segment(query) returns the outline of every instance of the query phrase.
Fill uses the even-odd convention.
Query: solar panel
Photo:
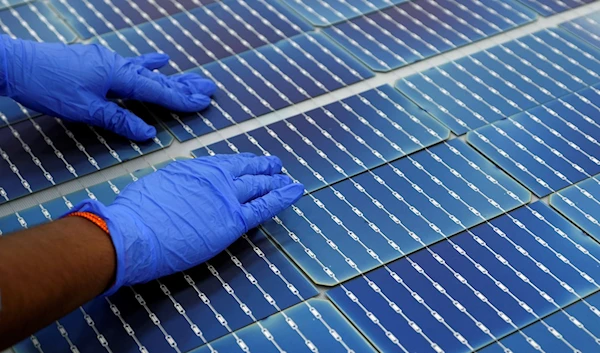
[[[229,335],[190,353],[226,352],[230,353],[254,351],[263,353],[276,352],[298,352],[311,351],[336,352],[340,351],[368,353],[376,351],[367,342],[337,310],[332,304],[324,300],[312,299],[303,304],[299,304],[268,319],[245,328],[233,335]]]
[[[353,280],[328,292],[328,296],[361,330],[367,334],[381,351],[423,351],[470,352],[513,332],[516,338],[531,339],[522,327],[537,320],[543,320],[546,315],[557,312],[568,321],[574,317],[560,308],[598,290],[600,275],[597,270],[600,252],[599,245],[543,203],[538,202],[527,207],[523,207],[396,262]],[[595,315],[597,309],[584,300],[586,315]],[[538,341],[546,352],[555,351],[551,345]],[[576,324],[570,321],[569,328],[577,330]],[[506,350],[501,339],[497,344]]]
[[[538,197],[542,197],[600,172],[600,154],[598,150],[600,135],[600,126],[598,120],[600,109],[600,86],[593,86],[579,92],[563,97],[507,119],[476,130],[467,135],[469,142],[536,194]]]
[[[597,220],[600,219],[600,205],[598,202],[598,197],[600,190],[600,183],[597,176],[585,180],[551,195],[550,200],[550,204],[574,223],[596,239],[600,240],[600,225]]]
[[[255,230],[243,237],[218,256],[201,266],[151,283],[123,289],[107,299],[96,299],[44,329],[15,347],[17,353],[38,352],[38,345],[46,352],[64,352],[75,347],[82,352],[106,351],[106,346],[115,352],[164,351],[170,350],[187,351],[316,295],[317,291],[260,231]],[[132,181],[132,176],[123,176],[82,190],[0,219],[0,234],[5,234],[58,218],[68,210],[69,206],[93,195],[104,204],[110,203],[119,191]],[[153,171],[149,168],[132,173],[139,178]],[[332,321],[336,324],[341,320],[334,315]]]
[[[300,14],[312,24],[315,26],[328,26],[346,20],[351,19],[407,1],[408,0],[375,0],[371,1],[353,0],[310,0],[306,1],[296,0],[285,2],[285,3]]]
[[[191,10],[105,35],[93,40],[111,48],[124,56],[135,56],[146,53],[160,51],[169,55],[172,62],[161,70],[165,73],[171,74],[197,67],[204,64],[287,38],[311,29],[310,27],[273,0],[228,0]],[[141,8],[137,11],[141,14],[147,13]],[[103,23],[111,23],[108,19],[103,19]],[[245,39],[244,43],[240,43],[240,38]]]
[[[0,1],[0,10],[5,8],[21,4],[31,1],[32,0],[7,0],[5,1]]]
[[[221,154],[235,153],[240,151],[261,154],[266,151],[281,158],[287,171],[304,184],[309,192],[323,187],[436,143],[448,137],[449,131],[433,118],[421,110],[388,84],[350,97],[270,125],[266,128],[260,128],[191,152],[196,156],[205,156],[216,153]]]
[[[568,22],[561,24],[561,28],[562,27],[568,30],[598,47],[600,47],[600,26],[600,11],[588,15],[580,17]]]
[[[76,36],[65,23],[61,21],[51,9],[44,3],[39,1],[35,1],[6,9],[0,11],[0,32],[4,34],[13,34],[18,38],[44,42],[60,42],[69,43],[75,40]],[[6,0],[0,0],[0,3],[5,7],[11,6],[10,2]]]
[[[549,16],[569,10],[583,5],[587,3],[591,3],[595,0],[519,0],[522,2],[532,8],[543,16]]]
[[[449,127],[458,135],[539,105],[600,81],[600,52],[562,30],[546,29],[422,72],[398,81],[397,86],[406,95]]]
[[[199,113],[174,115],[157,109],[157,115],[181,142],[226,127],[334,90],[373,76],[369,71],[336,46],[322,34],[310,33],[280,42],[273,46],[268,46],[217,62],[209,64],[201,69],[192,71],[208,76],[220,84],[220,90],[215,93],[211,107]]]
[[[175,1],[161,0],[145,0],[141,1],[111,0],[50,0],[51,3],[65,19],[68,24],[77,31],[78,35],[84,39],[89,39],[99,35],[140,24],[154,19],[158,19],[176,13],[212,3],[215,0],[179,0]]]
[[[463,142],[455,139],[369,171],[304,197],[291,209],[284,211],[276,219],[265,224],[264,228],[304,271],[318,284],[333,285],[405,255],[499,214],[529,201],[529,192],[510,179]]]
[[[543,322],[538,322],[523,329],[524,334],[530,338],[529,340],[519,334],[513,334],[490,346],[480,351],[482,353],[502,353],[506,352],[503,346],[514,352],[524,353],[537,352],[544,347],[551,347],[557,352],[569,351],[580,352],[592,352],[597,350],[600,333],[597,323],[600,312],[590,313],[589,305],[596,307],[600,306],[600,294],[595,294],[588,297],[585,302],[580,301],[564,309],[568,316],[560,312],[547,317]]]
[[[39,113],[30,110],[22,106],[11,99],[6,97],[0,97],[0,112],[6,119],[9,123],[13,123],[18,122],[27,118],[28,116],[33,117],[40,115]],[[0,118],[0,128],[6,125],[4,118]]]
[[[488,1],[484,3],[478,0],[414,0],[346,22],[324,29],[325,32],[375,71],[388,71],[447,51],[532,21],[536,18],[533,13],[514,1]]]
[[[160,149],[171,144],[173,138],[162,126],[157,126],[157,135],[155,139],[144,142],[135,143],[110,132],[80,124],[71,123],[47,116],[28,117],[22,121],[13,124],[0,113],[0,118],[6,126],[0,128],[0,156],[4,162],[0,164],[0,173],[2,177],[1,187],[6,191],[8,199],[11,200],[82,176]],[[146,109],[137,104],[130,103],[126,106],[134,112],[145,113]],[[150,117],[148,123],[157,123]],[[9,200],[0,199],[0,204]],[[138,114],[142,116],[149,114]]]

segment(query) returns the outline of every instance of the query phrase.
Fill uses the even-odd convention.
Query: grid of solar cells
[[[375,351],[370,345],[333,306],[332,304],[324,300],[312,299],[307,302],[311,307],[300,304],[275,315],[259,324],[254,324],[241,330],[234,335],[229,335],[190,353],[225,352],[229,353],[246,352],[259,352],[263,353],[280,352],[298,353],[305,352],[351,352],[370,353]],[[329,325],[325,325],[314,320],[320,318],[325,319]],[[301,332],[302,336],[293,331]]]
[[[0,11],[0,33],[7,34],[11,34],[19,38],[24,39],[43,42],[58,42],[69,43],[75,40],[76,36],[66,24],[60,20],[56,14],[44,3],[40,1],[34,1],[17,6],[8,8]],[[0,4],[6,7],[12,6],[8,0],[0,0]]]
[[[174,138],[165,129],[157,124],[157,136],[152,140],[136,143],[123,138],[113,133],[81,124],[71,123],[45,115],[29,117],[22,121],[13,124],[0,113],[0,118],[7,126],[0,128],[0,173],[2,177],[0,185],[6,192],[7,199],[0,199],[0,204],[5,202],[97,171],[169,146]],[[133,103],[126,106],[134,112],[146,112],[146,108]],[[157,123],[150,118],[149,123]]]
[[[564,31],[556,29],[546,29],[419,73],[398,81],[397,86],[406,95],[449,127],[457,134],[461,134],[542,104],[586,87],[600,81],[600,52],[592,47]]]
[[[479,150],[536,194],[540,198],[600,172],[600,86],[591,87],[545,104],[505,120],[500,121],[471,132],[467,136],[468,141]]]
[[[550,204],[574,223],[600,242],[600,203],[598,200],[600,193],[600,181],[597,176],[585,180],[551,195],[550,200]]]
[[[304,271],[317,283],[325,285],[334,285],[445,238],[529,201],[530,193],[508,177],[463,142],[455,139],[447,143],[443,143],[374,169],[303,197],[295,206],[283,212],[272,221],[265,223],[264,228]]]
[[[548,328],[544,316],[554,312],[566,317],[570,329],[581,330],[580,334],[590,334],[576,326],[572,315],[561,307],[581,299],[587,314],[596,316],[598,310],[584,298],[599,289],[600,274],[597,270],[599,264],[600,246],[544,203],[538,202],[509,213],[391,264],[327,292],[336,305],[364,332],[370,337],[381,351],[430,352],[470,352],[513,332],[527,340],[532,339],[520,328],[539,319]],[[566,343],[569,337],[565,335],[560,340]],[[563,327],[553,327],[560,334]],[[505,349],[503,341],[499,341],[500,348]],[[545,352],[554,351],[550,345]],[[385,297],[372,293],[386,293]]]
[[[441,141],[449,137],[449,131],[433,118],[412,103],[388,84],[282,121],[246,133],[191,152],[196,156],[235,153],[241,151],[262,155],[264,150],[281,158],[288,173],[305,185],[306,189],[310,192],[416,151]]]
[[[328,26],[346,20],[351,19],[407,1],[408,0],[314,0],[302,1],[300,0],[285,1],[285,3],[300,14],[312,24],[316,26]]]
[[[70,26],[75,29],[80,37],[84,39],[89,39],[102,34],[129,27],[178,13],[182,11],[189,10],[212,3],[215,0],[139,0],[135,1],[121,0],[50,0],[51,4],[56,8]],[[84,18],[84,22],[80,21],[79,17]]]
[[[45,352],[57,352],[72,351],[76,347],[79,352],[98,352],[110,349],[114,352],[188,351],[297,303],[316,295],[317,291],[260,231],[252,231],[232,245],[222,254],[195,268],[146,284],[123,289],[106,299],[101,298],[94,300],[32,336],[15,347],[17,353],[39,352],[38,345]],[[119,191],[132,181],[132,176],[124,176],[48,202],[7,217],[0,219],[0,235],[56,219],[66,212],[74,204],[93,196],[105,204],[110,203]],[[138,178],[153,171],[149,168],[134,173]],[[328,325],[328,318],[323,318],[321,324]]]
[[[571,21],[561,24],[561,26],[598,47],[600,47],[600,11],[588,15],[580,17]]]
[[[324,31],[375,71],[388,71],[473,42],[535,20],[535,14],[514,1],[492,1],[482,2],[478,0],[416,0],[405,3],[327,28]]]
[[[590,313],[588,305],[600,307],[600,294],[593,294],[584,301],[579,301],[565,309],[569,316],[559,313],[554,314],[544,319],[543,323],[539,322],[523,329],[524,334],[531,339],[528,340],[519,334],[513,334],[490,346],[480,351],[482,353],[503,353],[507,351],[501,346],[509,348],[512,352],[527,353],[539,352],[541,348],[547,351],[564,352],[570,351],[575,352],[593,352],[598,350],[598,341],[596,337],[600,337],[600,327],[598,323],[600,312]],[[572,322],[570,317],[577,321]]]
[[[594,0],[518,0],[530,7],[543,16],[549,16],[569,10],[583,5],[588,3],[592,3]]]

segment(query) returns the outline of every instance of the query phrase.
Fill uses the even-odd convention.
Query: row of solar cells
[[[549,29],[447,65],[398,82],[399,88],[421,107],[416,106],[388,85],[377,88],[194,152],[198,155],[244,151],[278,154],[284,159],[288,172],[314,192],[264,228],[316,283],[331,285],[358,277],[330,291],[329,296],[379,349],[469,351],[499,340],[492,348],[520,350],[524,341],[531,348],[547,343],[534,329],[542,324],[559,344],[593,345],[597,333],[562,307],[598,290],[593,270],[598,264],[598,245],[545,205],[536,202],[488,222],[495,217],[529,202],[529,192],[460,140],[446,141],[450,131],[419,108],[425,108],[458,134],[519,112],[523,113],[470,133],[468,142],[491,158],[494,151],[507,162],[494,161],[537,194],[535,186],[544,185],[546,194],[563,187],[551,183],[554,176],[567,185],[596,173],[593,169],[593,146],[572,147],[583,132],[593,145],[593,128],[576,124],[594,123],[588,109],[598,109],[595,81],[598,61],[594,49],[563,32]],[[185,351],[204,344],[200,351],[247,351],[257,347],[281,350],[371,351],[368,345],[328,303],[305,299],[317,294],[313,287],[286,261],[260,232],[246,237],[213,264],[138,288],[124,290],[111,299],[93,302],[18,346],[19,351],[60,351],[76,347],[81,351],[142,351],[146,349]],[[257,115],[330,91],[372,75],[322,35],[306,34],[198,69],[218,80],[229,90],[203,115],[184,117],[172,115],[167,124],[187,139]],[[33,193],[42,182],[58,182],[85,173],[167,145],[169,133],[145,146],[132,145],[97,130],[73,126],[49,117],[26,118],[33,139],[2,154],[16,178],[10,193],[21,188]],[[122,187],[152,168],[53,201],[0,220],[0,230],[6,233],[56,218],[81,198],[96,196],[108,203]],[[137,45],[172,45],[181,55],[167,72],[173,73],[202,59],[186,45],[182,52],[166,34],[167,23],[180,27],[182,18],[106,36],[103,44],[120,42],[121,50],[137,50]],[[593,186],[580,184],[573,195],[554,194],[565,204],[559,210],[573,220],[573,199],[583,196],[594,207]],[[529,147],[514,136],[543,144],[558,165],[540,163],[539,146]],[[301,301],[297,306],[235,333],[237,329]],[[80,163],[70,163],[62,150],[85,154]],[[592,296],[575,305],[596,314]],[[20,168],[15,164],[29,158],[11,158],[27,151],[33,164]],[[533,168],[516,158],[532,158],[546,168]],[[593,223],[595,213],[585,211],[578,218]],[[80,141],[97,140],[99,145],[79,144],[77,136],[90,136]],[[524,331],[518,328],[557,312]],[[56,168],[46,170],[47,161],[57,157]],[[209,49],[205,61],[222,57]],[[43,144],[35,138],[34,130],[45,133]],[[267,11],[277,10],[276,4],[261,3]],[[514,138],[498,147],[495,138]],[[22,122],[8,125],[12,137],[17,128]],[[581,174],[567,174],[563,169],[570,166]],[[581,154],[564,154],[567,145]],[[511,126],[523,133],[505,133]],[[481,92],[489,92],[493,99],[484,99]],[[505,152],[513,143],[519,151]],[[292,59],[304,57],[301,67]],[[429,246],[458,233],[453,239]],[[42,178],[27,180],[41,171]],[[584,120],[572,120],[573,112]],[[211,343],[214,338],[233,333]],[[501,109],[514,109],[507,115]]]

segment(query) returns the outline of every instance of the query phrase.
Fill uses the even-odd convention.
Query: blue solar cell
[[[157,108],[157,115],[180,141],[187,140],[258,116],[334,90],[372,76],[369,71],[321,34],[310,33],[280,42],[275,45],[263,47],[256,51],[243,53],[237,57],[227,58],[220,62],[207,65],[201,70],[192,71],[202,74],[207,74],[222,87],[213,95],[213,105],[200,113],[174,116]]]
[[[69,43],[73,41],[77,38],[70,28],[61,20],[57,16],[46,4],[40,1],[34,1],[7,9],[0,11],[0,33],[6,34],[23,39],[45,42],[58,42]]]
[[[258,324],[254,324],[239,331],[234,335],[229,335],[190,353],[225,352],[229,353],[254,352],[268,353],[283,352],[295,353],[306,352],[356,352],[365,353],[376,352],[372,347],[338,311],[330,302],[324,300],[312,299],[305,303],[299,304]]]
[[[332,0],[310,0],[306,1],[296,0],[286,2],[286,4],[299,13],[311,23],[316,26],[328,26],[333,24],[377,11],[393,5],[402,3],[408,0],[371,0],[367,1],[359,0],[350,0],[346,1]]]
[[[600,224],[598,220],[600,219],[600,204],[597,195],[600,195],[600,181],[597,176],[585,180],[570,187],[564,189],[550,196],[550,204],[574,223],[591,235],[600,241]]]
[[[541,31],[480,52],[406,78],[397,83],[398,88],[419,105],[452,129],[455,133],[460,134],[526,110],[583,88],[600,81],[600,53],[594,48],[564,31],[551,29]]]
[[[523,335],[515,333],[481,350],[480,353],[504,353],[508,352],[531,353],[542,351],[551,352],[593,352],[598,350],[600,333],[600,327],[598,323],[600,312],[592,313],[589,309],[589,305],[600,307],[600,293],[589,296],[585,301],[579,301],[564,310],[577,321],[577,325],[571,321],[568,316],[561,313],[556,313],[544,319],[544,323],[538,322],[523,329],[523,333],[531,339],[527,340]],[[581,325],[584,330],[577,326]]]
[[[310,192],[359,173],[441,141],[449,136],[449,131],[429,115],[421,110],[388,84],[351,97],[293,117],[224,141],[193,151],[195,156],[205,156],[211,153],[223,154],[234,153],[232,149],[262,155],[264,150],[281,158],[287,171],[305,185],[306,189]],[[353,157],[359,158],[357,162]]]
[[[595,0],[519,0],[530,7],[543,16],[549,16],[566,11],[584,5],[584,4],[593,2]]]
[[[173,340],[181,351],[187,351],[304,300],[317,294],[316,290],[269,240],[259,231],[254,230],[231,246],[223,253],[206,263],[190,270],[143,285],[123,289],[106,300],[102,298],[94,300],[58,321],[72,342],[81,353],[107,351],[102,345],[99,334],[113,352],[139,352],[144,345],[148,350],[164,352],[171,349],[169,339]],[[113,188],[106,182],[32,208],[0,219],[0,234],[5,234],[58,218],[68,210],[67,202],[74,204],[93,195],[106,204],[110,203],[116,196],[115,190],[121,190],[133,180],[130,175],[111,180]],[[44,352],[63,352],[70,348],[57,325],[52,325],[35,334],[35,340],[40,343]],[[16,346],[17,353],[37,352],[34,341],[26,340]],[[137,178],[152,172],[150,167],[134,173]],[[159,319],[155,324],[146,308]]]
[[[380,350],[385,352],[398,351],[399,345],[411,352],[470,352],[513,332],[597,290],[600,274],[597,270],[600,253],[599,245],[545,204],[538,202],[529,206],[523,207],[430,247],[329,291],[328,295],[334,302]]]
[[[108,34],[94,40],[106,45],[125,56],[136,56],[142,53],[161,51],[171,56],[172,64],[161,69],[164,73],[171,74],[196,67],[258,47],[284,39],[311,29],[311,27],[303,22],[284,7],[273,0],[248,0],[242,4],[241,0],[227,0],[196,9],[135,27]]]
[[[447,51],[532,21],[535,17],[534,13],[514,1],[488,1],[484,4],[477,0],[417,0],[391,7],[387,9],[324,29],[324,31],[375,71],[388,71]]]
[[[599,150],[600,142],[600,86],[592,87],[564,97],[506,119],[471,132],[467,136],[469,142],[536,194],[538,197],[542,197],[600,172],[600,155]]]
[[[214,0],[180,0],[176,1],[164,0],[139,0],[134,2],[123,0],[50,0],[52,4],[66,20],[77,32],[81,38],[88,39],[99,35],[146,22],[150,19],[155,20],[173,14],[207,5],[214,2]]]
[[[333,285],[414,251],[483,221],[528,202],[530,196],[528,192],[460,140],[455,139],[409,156],[336,184],[303,197],[293,208],[285,211],[274,221],[267,222],[264,226],[267,231],[304,271],[318,284]]]
[[[85,125],[59,121],[45,114],[0,128],[0,173],[2,177],[0,185],[6,192],[9,200],[73,179],[162,148],[169,145],[174,138],[162,127],[157,125],[157,140],[135,143],[109,132],[98,129],[93,129]],[[131,103],[127,105],[134,113],[147,111],[138,104]],[[0,204],[7,200],[0,198]],[[156,122],[150,117],[149,123]]]
[[[6,125],[5,118],[10,124],[15,123],[28,118],[29,117],[34,117],[40,115],[39,113],[30,110],[20,105],[11,99],[6,97],[0,97],[0,128]]]
[[[561,24],[561,28],[562,27],[568,30],[598,47],[600,47],[600,10],[591,14],[577,18],[571,21]]]

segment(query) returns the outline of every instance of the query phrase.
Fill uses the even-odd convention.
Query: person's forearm
[[[67,314],[105,291],[112,284],[116,263],[114,250],[110,237],[98,227],[86,219],[78,217],[69,217],[51,223],[0,238],[0,351]]]

